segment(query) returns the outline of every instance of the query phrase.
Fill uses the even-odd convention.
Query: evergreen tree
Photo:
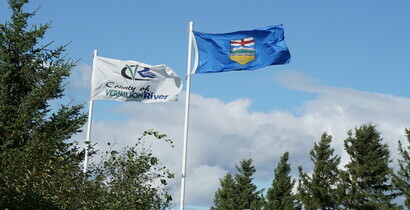
[[[350,157],[350,162],[346,165],[347,173],[342,173],[343,185],[345,194],[343,199],[343,203],[346,208],[353,209],[391,209],[396,206],[391,202],[395,195],[392,191],[391,178],[392,169],[389,167],[390,155],[387,144],[383,144],[380,135],[373,124],[367,124],[356,128],[354,135],[351,130],[348,133],[348,137],[345,141],[345,148]]]
[[[262,191],[257,191],[257,187],[252,183],[253,179],[252,177],[256,170],[252,163],[252,159],[249,159],[240,161],[240,166],[235,165],[237,172],[233,179],[231,174],[227,173],[224,178],[220,180],[221,186],[215,194],[214,201],[214,206],[211,207],[211,209],[226,210],[249,209],[261,209],[264,203],[261,196]]]
[[[50,25],[29,25],[28,20],[36,14],[23,11],[23,7],[29,0],[8,0],[9,5],[12,12],[10,21],[0,24],[0,159],[1,163],[0,176],[0,206],[11,208],[26,208],[28,203],[33,208],[65,208],[65,202],[60,202],[70,195],[81,194],[76,191],[82,185],[81,172],[77,169],[82,160],[84,154],[80,153],[75,145],[66,141],[74,134],[78,133],[86,120],[86,115],[81,113],[82,105],[71,106],[67,104],[52,112],[49,105],[51,100],[62,98],[64,89],[63,80],[68,77],[75,63],[64,58],[65,45],[50,50],[50,44],[39,45]]]
[[[64,52],[65,46],[58,47],[54,50],[49,48],[51,43],[43,46],[39,44],[50,25],[48,24],[38,26],[36,25],[29,26],[27,21],[36,14],[24,12],[22,8],[29,0],[10,0],[9,4],[12,11],[11,21],[0,25],[0,123],[0,143],[8,148],[19,148],[36,141],[43,142],[47,139],[57,146],[64,147],[65,145],[63,141],[69,138],[80,130],[86,119],[86,115],[80,113],[83,105],[73,106],[62,106],[57,112],[50,114],[49,101],[63,97],[64,87],[62,81],[70,75],[70,71],[76,64],[69,60],[65,60]]]
[[[401,156],[403,158],[398,160],[399,165],[399,169],[397,173],[397,175],[394,175],[393,182],[396,188],[404,195],[405,199],[405,204],[408,210],[409,208],[410,210],[410,130],[406,129],[405,131],[407,139],[408,144],[407,149],[402,145],[401,141],[398,142],[399,146],[398,147],[399,153]]]
[[[310,176],[302,172],[302,166],[299,167],[299,172],[300,176],[298,188],[299,194],[305,209],[320,209],[324,210],[329,209],[337,209],[338,207],[337,191],[336,186],[338,183],[338,166],[341,158],[334,154],[334,149],[329,146],[333,137],[324,132],[319,143],[315,143],[313,148],[310,153],[310,158],[314,165],[313,174]]]
[[[235,182],[233,178],[232,177],[231,173],[228,172],[224,177],[223,179],[220,179],[220,187],[215,194],[214,201],[214,206],[210,208],[212,209],[210,210],[223,210],[238,209],[237,204],[235,200],[236,196]]]
[[[250,207],[254,206],[257,206],[260,201],[260,195],[262,191],[257,191],[257,186],[252,183],[253,179],[253,175],[256,171],[255,166],[252,165],[253,160],[252,159],[248,159],[246,160],[242,160],[240,163],[240,167],[236,165],[236,168],[238,172],[235,176],[236,185],[236,192],[239,193],[237,199],[238,209],[253,209]]]
[[[70,104],[51,109],[49,105],[50,101],[62,98],[64,89],[63,80],[68,77],[75,63],[64,58],[65,45],[50,50],[50,44],[41,45],[41,41],[50,25],[29,25],[27,21],[36,14],[24,12],[23,8],[29,0],[8,0],[9,5],[12,12],[11,19],[0,26],[0,209],[162,209],[170,206],[171,198],[166,190],[167,179],[174,177],[166,167],[160,166],[158,160],[149,149],[138,150],[137,146],[128,148],[122,153],[112,152],[101,164],[95,167],[91,167],[88,173],[84,174],[81,169],[84,153],[70,139],[74,134],[78,133],[86,121],[86,114],[81,113],[82,105],[71,106]],[[149,135],[170,142],[165,135],[161,135],[157,132],[147,131],[142,137]],[[96,154],[91,150],[90,155]]]
[[[267,203],[264,209],[272,210],[297,209],[297,203],[295,195],[292,194],[292,190],[294,186],[295,182],[290,175],[291,170],[290,165],[288,162],[289,157],[289,153],[285,152],[281,158],[280,161],[274,171],[274,178],[272,182],[272,187],[268,189],[267,194]]]

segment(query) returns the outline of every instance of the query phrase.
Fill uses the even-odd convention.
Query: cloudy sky
[[[397,156],[397,140],[404,140],[404,129],[410,126],[410,102],[409,83],[410,57],[409,0],[399,0],[392,2],[378,0],[352,1],[278,1],[274,0],[246,1],[150,1],[67,0],[51,1],[38,0],[28,5],[27,10],[39,9],[32,23],[52,23],[52,27],[46,35],[44,43],[54,40],[54,46],[71,42],[67,50],[68,56],[79,62],[68,81],[66,101],[88,104],[93,50],[98,50],[100,56],[124,60],[135,60],[153,65],[166,64],[184,79],[186,72],[188,35],[186,31],[190,20],[195,22],[194,30],[211,33],[221,33],[280,24],[284,24],[286,41],[292,56],[291,62],[286,65],[266,67],[255,71],[194,75],[192,80],[186,192],[186,203],[194,209],[206,208],[210,206],[220,178],[228,172],[235,172],[234,165],[244,158],[252,158],[256,167],[255,182],[261,188],[268,188],[273,178],[273,171],[282,153],[289,151],[293,173],[297,179],[297,166],[302,165],[308,173],[312,168],[308,155],[313,145],[325,131],[333,136],[332,146],[342,158],[343,165],[349,161],[343,147],[343,141],[347,136],[347,131],[365,123],[375,123],[385,141],[391,148],[393,159]],[[179,204],[185,93],[185,86],[177,102],[156,104],[124,103],[113,101],[95,101],[94,107],[92,138],[103,151],[105,143],[116,139],[118,146],[132,145],[145,129],[153,128],[168,135],[176,144],[173,149],[163,142],[152,142],[151,146],[163,163],[175,172],[177,178],[171,182],[171,191],[175,204]],[[0,4],[1,23],[10,15],[3,0]],[[84,133],[76,137],[80,142],[86,137]]]

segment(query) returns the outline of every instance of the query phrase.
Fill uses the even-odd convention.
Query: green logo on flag
[[[125,66],[121,71],[121,75],[125,78],[131,80],[139,80],[148,81],[151,80],[147,78],[155,78],[156,76],[149,68],[138,66],[140,65],[129,65],[125,64]]]

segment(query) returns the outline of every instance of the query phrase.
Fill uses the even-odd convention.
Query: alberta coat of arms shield
[[[242,65],[246,64],[254,60],[255,58],[255,46],[253,37],[249,37],[244,39],[236,40],[231,40],[230,42],[231,46],[230,55],[230,59]]]

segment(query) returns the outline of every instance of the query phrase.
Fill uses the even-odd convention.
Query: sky
[[[168,135],[174,142],[176,148],[170,148],[166,143],[152,142],[151,147],[163,163],[175,172],[176,177],[170,184],[175,207],[179,204],[185,96],[185,77],[187,69],[188,37],[187,29],[189,21],[194,21],[194,30],[209,33],[221,33],[259,28],[265,26],[283,24],[285,31],[285,40],[291,54],[290,64],[270,66],[258,70],[209,74],[192,75],[186,193],[186,205],[191,209],[206,209],[210,207],[221,178],[228,172],[235,173],[235,165],[244,159],[253,158],[256,169],[254,181],[260,189],[269,187],[273,178],[273,171],[284,152],[289,151],[293,177],[297,179],[297,168],[300,164],[307,173],[312,170],[309,153],[324,131],[333,136],[332,145],[338,155],[342,157],[342,165],[350,161],[342,145],[349,130],[367,123],[374,123],[391,150],[394,167],[397,157],[397,140],[405,140],[404,129],[410,126],[410,95],[409,91],[410,63],[410,12],[410,1],[404,0],[390,1],[375,0],[353,1],[296,0],[220,1],[154,1],[62,0],[54,1],[36,0],[25,7],[29,12],[38,9],[36,16],[29,21],[33,24],[51,23],[52,27],[40,43],[54,42],[52,48],[68,43],[67,56],[79,62],[67,80],[65,101],[88,106],[93,51],[98,50],[99,56],[123,60],[134,60],[153,65],[165,64],[172,68],[184,81],[184,87],[177,102],[146,104],[133,102],[95,101],[93,113],[92,141],[98,143],[97,147],[103,151],[107,142],[117,141],[118,146],[133,145],[144,130],[152,128]],[[6,1],[0,1],[0,19],[2,24],[10,15]],[[80,142],[85,140],[85,132],[73,137]]]

